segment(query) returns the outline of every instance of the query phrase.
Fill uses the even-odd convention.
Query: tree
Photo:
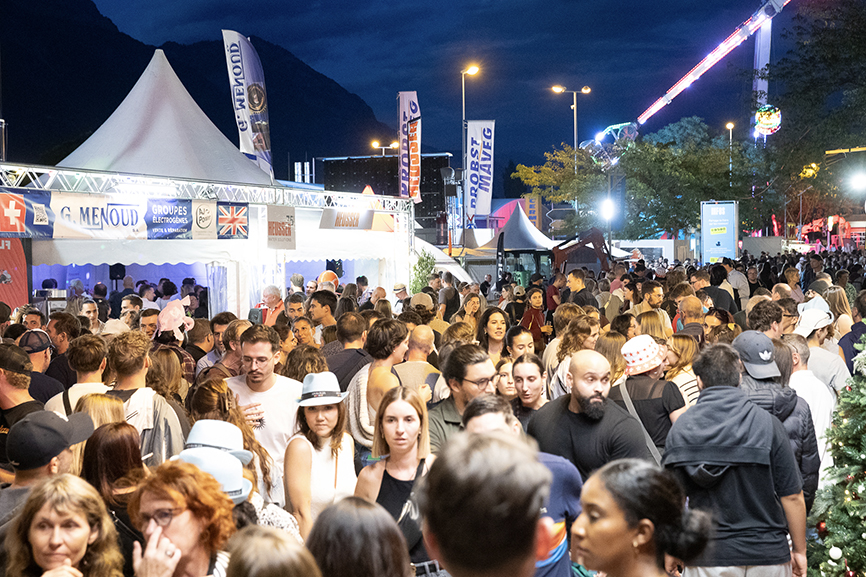
[[[425,249],[418,253],[418,260],[413,266],[410,284],[410,289],[413,295],[419,292],[428,284],[427,278],[435,265],[435,257]]]
[[[825,476],[826,484],[819,493],[813,506],[811,522],[817,529],[819,539],[810,540],[808,553],[810,577],[856,577],[866,571],[866,497],[866,476],[866,395],[866,378],[863,371],[866,367],[866,356],[861,352],[854,360],[855,370],[845,389],[840,392],[839,401],[831,426],[826,433],[834,465]],[[864,347],[862,340],[855,348],[861,351]]]

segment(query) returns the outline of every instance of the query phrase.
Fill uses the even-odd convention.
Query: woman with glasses
[[[12,522],[5,542],[7,558],[6,576],[13,577],[122,577],[123,558],[117,540],[117,533],[100,495],[85,481],[72,475],[63,474],[51,477],[32,488],[18,515]]]
[[[141,483],[131,498],[128,507],[130,519],[143,534],[147,542],[146,546],[135,545],[133,559],[136,577],[203,577],[207,576],[224,577],[230,556],[223,549],[228,539],[235,531],[235,523],[232,516],[233,502],[223,491],[218,481],[191,464],[179,460],[165,462]]]

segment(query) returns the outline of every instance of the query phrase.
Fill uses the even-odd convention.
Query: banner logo
[[[26,205],[22,196],[11,194],[0,194],[0,232],[19,233],[25,233]]]
[[[421,202],[420,188],[421,172],[421,116],[416,92],[402,92],[398,94],[400,106],[400,130],[398,134],[400,166],[399,170],[400,188],[400,197],[405,198],[411,198],[417,203]]]
[[[494,134],[495,121],[467,121],[467,140],[468,162],[464,183],[465,191],[465,208],[468,228],[475,228],[475,216],[479,215],[486,216],[490,214],[491,206],[493,175]]]
[[[247,238],[248,234],[248,206],[245,204],[227,204],[220,203],[218,206],[218,225],[219,231],[218,235],[220,239],[227,238]]]

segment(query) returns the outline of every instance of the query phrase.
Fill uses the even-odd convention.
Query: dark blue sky
[[[476,77],[467,77],[466,102],[468,119],[496,119],[496,159],[528,163],[542,162],[542,154],[563,141],[572,143],[571,95],[555,95],[549,87],[560,83],[571,89],[589,85],[593,93],[579,96],[579,134],[582,141],[611,124],[633,120],[759,7],[759,0],[666,0],[660,3],[643,0],[482,0],[471,2],[391,0],[383,3],[334,0],[236,2],[224,0],[151,0],[145,3],[126,0],[95,0],[97,7],[125,33],[150,44],[220,39],[220,28],[229,28],[279,44],[314,68],[366,100],[380,121],[396,126],[398,90],[417,90],[422,112],[424,145],[460,153],[460,70],[474,62],[482,68]],[[750,83],[742,74],[752,67],[754,43],[751,38],[649,121],[642,131],[651,132],[684,116],[700,115],[722,134],[726,121],[734,121],[741,136],[746,137]],[[795,0],[774,21],[774,61],[786,52],[777,40],[797,9]],[[345,150],[348,155],[370,154],[367,143],[359,143],[358,150]]]

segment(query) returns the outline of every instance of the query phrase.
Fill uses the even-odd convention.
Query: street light
[[[399,144],[397,141],[392,142],[391,144],[386,146],[382,146],[379,141],[372,141],[371,144],[372,148],[377,148],[382,150],[382,156],[386,155],[385,151],[390,148],[390,149],[394,149],[398,148]]]
[[[577,160],[578,138],[577,109],[577,96],[578,92],[582,94],[589,94],[591,90],[590,86],[585,86],[579,91],[568,90],[563,86],[557,85],[552,87],[552,90],[557,93],[573,93],[573,117],[574,139],[574,172],[577,173]]]
[[[852,176],[850,183],[852,187],[855,191],[861,191],[866,190],[866,173],[857,173]]]
[[[729,131],[729,187],[733,188],[732,187],[732,131],[735,125],[731,122],[726,123],[726,127]]]
[[[466,212],[467,208],[466,204],[467,176],[467,154],[466,150],[467,142],[467,128],[465,98],[465,75],[473,76],[479,72],[479,66],[472,65],[461,71],[462,95],[462,134],[461,138],[462,142],[462,191],[463,199],[462,221],[463,235],[462,240],[465,247]]]

